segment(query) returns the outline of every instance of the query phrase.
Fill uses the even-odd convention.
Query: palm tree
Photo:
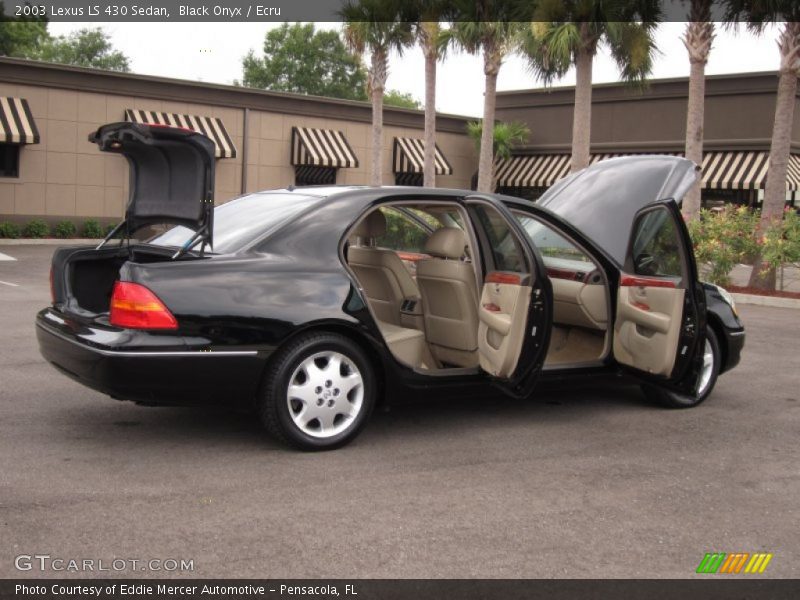
[[[355,53],[360,56],[367,50],[370,54],[370,66],[368,72],[368,89],[372,104],[372,129],[370,175],[371,185],[379,186],[383,184],[382,161],[383,135],[383,97],[388,75],[388,58],[392,50],[400,52],[413,42],[411,22],[398,20],[401,8],[399,4],[392,0],[360,0],[356,2],[348,2],[342,9],[340,14],[344,22],[344,34],[347,45]]]
[[[685,157],[702,166],[703,157],[704,121],[705,79],[705,68],[715,35],[714,31],[715,27],[711,19],[711,8],[713,0],[690,0],[689,18],[683,38],[690,60],[690,70],[685,148]],[[701,207],[701,183],[699,179],[684,198],[682,205],[683,213],[687,219],[697,218]]]
[[[791,148],[791,133],[793,128],[795,103],[800,73],[800,5],[794,0],[734,0],[729,2],[727,19],[733,22],[746,21],[748,28],[757,33],[762,33],[768,23],[782,23],[778,39],[780,62],[775,114],[770,148],[769,167],[759,227],[762,234],[776,221],[782,219],[786,198],[786,179]],[[759,255],[754,263],[749,285],[761,289],[775,289],[776,277],[775,270],[767,268]]]
[[[514,147],[527,141],[530,135],[530,129],[525,123],[514,121],[509,122],[496,122],[493,129],[493,134],[492,155],[495,160],[501,160],[511,158]],[[483,125],[482,121],[472,121],[467,124],[467,134],[475,143],[476,149],[480,150],[480,146],[482,139],[483,129]]]
[[[601,44],[607,45],[621,72],[622,79],[628,82],[642,84],[651,70],[655,53],[654,32],[660,13],[659,0],[636,0],[629,2],[609,2],[601,0],[566,0],[562,2],[542,2],[534,12],[534,19],[525,30],[523,50],[534,73],[548,83],[563,76],[574,65],[576,72],[576,79],[573,121],[571,171],[576,171],[588,166],[590,159],[590,147],[593,61]]]
[[[524,123],[512,121],[513,122],[499,122],[494,124],[492,138],[493,136],[492,150],[493,170],[498,161],[510,158],[514,147],[527,141],[530,134],[530,128]],[[479,153],[482,147],[483,131],[483,121],[472,121],[467,124],[467,134],[474,141]],[[490,192],[497,188],[493,177]]]
[[[489,125],[483,128],[480,147],[477,191],[490,192],[493,186],[493,135],[496,99],[496,87],[498,74],[506,56],[518,47],[522,24],[515,21],[456,21],[448,31],[448,38],[458,47],[472,54],[483,53],[485,85],[483,118],[482,122]]]
[[[425,62],[425,107],[424,139],[425,145],[423,175],[423,186],[428,187],[435,187],[435,175],[436,113],[436,90],[437,62],[444,56],[448,40],[440,21],[443,17],[447,8],[445,0],[417,0],[407,4],[409,16],[413,23],[414,33],[423,51]]]

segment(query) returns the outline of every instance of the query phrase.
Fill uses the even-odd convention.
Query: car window
[[[682,260],[680,239],[673,217],[666,208],[657,208],[646,213],[637,220],[634,230],[632,250],[633,271],[638,275],[682,278]]]
[[[424,244],[431,233],[419,223],[397,209],[384,207],[379,209],[386,219],[386,233],[376,239],[376,246],[400,252],[424,253]],[[432,231],[441,227],[438,221],[421,211],[411,210],[426,222]]]
[[[274,227],[288,221],[310,206],[322,200],[319,196],[310,196],[294,193],[277,193],[271,192],[247,195],[221,205],[215,208],[213,234],[214,252],[223,254],[237,251]],[[148,242],[155,245],[181,247],[192,238],[194,231],[182,226],[177,226],[153,238]]]
[[[566,238],[546,224],[526,215],[515,213],[516,217],[527,233],[534,245],[545,259],[547,257],[567,260],[584,262],[592,264],[593,262],[585,253]]]
[[[491,248],[494,261],[494,269],[502,271],[527,272],[523,251],[516,236],[508,226],[505,220],[495,209],[483,206],[476,206],[475,211],[487,235]]]

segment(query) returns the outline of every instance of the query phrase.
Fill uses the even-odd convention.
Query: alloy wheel
[[[703,358],[703,362],[697,389],[697,396],[702,397],[707,390],[710,383],[711,383],[715,360],[713,347],[709,339],[705,339]]]
[[[303,360],[293,373],[289,381],[287,392],[287,403],[292,421],[306,435],[316,438],[327,438],[340,434],[352,426],[363,406],[364,394],[364,383],[362,375],[353,361],[343,354],[335,351],[317,352]]]

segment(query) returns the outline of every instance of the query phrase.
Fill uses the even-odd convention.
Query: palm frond
[[[348,0],[339,11],[339,15],[345,23],[344,30],[344,37],[351,50],[357,53],[363,53],[366,49],[387,51],[394,50],[402,54],[403,49],[413,43],[414,37],[411,21],[402,20],[407,10],[401,0]]]
[[[576,23],[568,22],[533,22],[522,33],[520,40],[520,51],[526,59],[529,70],[538,78],[547,84],[565,75],[569,69],[573,61],[574,54],[580,43],[580,33]]]
[[[614,59],[620,71],[622,80],[631,83],[641,86],[652,71],[655,56],[659,53],[655,43],[653,27],[649,23],[629,22],[608,23],[605,37]]]
[[[493,129],[493,155],[495,158],[506,159],[510,157],[515,146],[525,143],[528,139],[530,135],[530,128],[524,123],[512,121],[512,122],[496,122]],[[467,123],[466,127],[468,136],[472,139],[475,144],[477,151],[480,151],[480,146],[483,128],[483,121],[474,121]]]

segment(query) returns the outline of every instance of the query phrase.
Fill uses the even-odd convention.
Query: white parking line
[[[0,281],[0,285],[1,284],[13,287],[19,287],[19,284],[12,283],[10,282]]]
[[[1,253],[0,254],[0,261],[16,261],[17,259],[8,255]]]

